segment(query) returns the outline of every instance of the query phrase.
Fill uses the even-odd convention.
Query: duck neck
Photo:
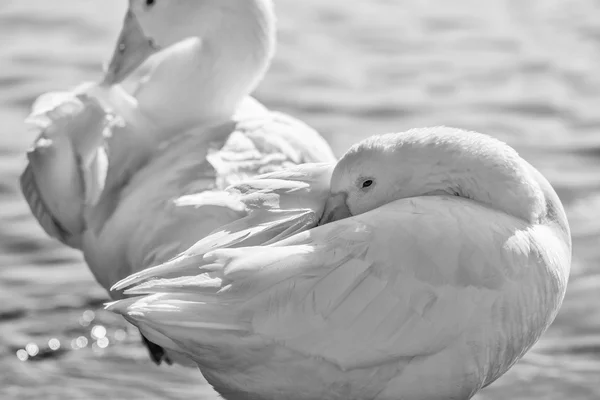
[[[138,92],[137,97],[139,109],[162,128],[187,130],[191,126],[215,123],[231,117],[241,102],[255,89],[269,66],[275,46],[274,24],[271,18],[262,14],[246,17],[243,24],[237,19],[224,19],[218,30],[206,33],[204,37],[192,37],[175,44],[157,54],[155,65],[146,82]],[[240,11],[238,15],[249,15]]]
[[[413,188],[414,193],[405,193],[405,197],[428,194],[429,195],[448,194],[470,199],[529,222],[536,222],[544,212],[545,200],[541,189],[524,162],[512,148],[497,140],[483,135],[466,136],[463,131],[446,128],[446,135],[428,135],[428,131],[416,130],[416,146],[405,146],[404,151],[399,154],[403,161],[410,165],[413,172],[404,184],[397,188],[404,192],[409,188]]]

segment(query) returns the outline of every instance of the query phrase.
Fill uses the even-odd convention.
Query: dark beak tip
[[[123,82],[139,67],[151,56],[160,49],[155,45],[152,39],[146,37],[141,27],[134,14],[130,9],[126,15],[125,20],[111,58],[106,67],[102,81],[102,85],[115,85]]]
[[[326,224],[330,222],[332,218],[332,213],[330,212],[326,214],[324,213],[319,220],[317,224],[318,226]]]
[[[348,195],[344,192],[340,192],[331,196],[326,202],[325,209],[321,218],[319,221],[318,225],[322,225],[352,216],[347,204],[347,199]]]

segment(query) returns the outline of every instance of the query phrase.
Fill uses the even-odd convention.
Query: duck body
[[[506,147],[481,135],[455,130],[432,129],[413,134],[395,149],[392,143],[370,144],[344,156],[332,173],[331,199],[344,192],[351,215],[267,245],[207,250],[198,264],[200,275],[169,279],[169,267],[151,269],[116,286],[118,290],[137,284],[126,293],[139,296],[110,304],[107,308],[120,313],[144,332],[151,331],[166,337],[165,346],[180,349],[196,362],[206,379],[227,399],[467,399],[505,373],[537,341],[556,316],[565,293],[571,261],[570,232],[560,200],[542,175]],[[363,200],[353,197],[354,169],[360,177],[372,181],[373,191],[362,193],[375,205],[380,190],[405,192],[417,187],[416,194],[404,197],[395,192],[390,201],[356,213]],[[461,195],[450,193],[459,187],[452,184],[469,175],[472,185],[460,185]],[[492,197],[494,189],[506,194],[502,200]],[[387,175],[403,175],[387,183]],[[446,174],[450,180],[438,180],[437,174]],[[378,157],[362,156],[376,150]],[[399,163],[398,170],[393,169],[392,159]],[[330,212],[329,199],[323,217]]]
[[[171,259],[214,230],[247,215],[247,209],[231,199],[232,195],[227,189],[231,185],[256,176],[305,162],[332,161],[329,157],[321,157],[321,147],[315,152],[299,140],[312,137],[322,140],[313,130],[291,117],[264,109],[261,113],[252,113],[251,117],[228,121],[215,126],[186,132],[155,147],[135,173],[125,179],[124,187],[115,186],[114,192],[106,191],[100,203],[89,212],[89,229],[83,237],[83,248],[86,259],[97,280],[107,289],[119,280],[131,274]],[[247,104],[255,110],[256,105],[251,101]],[[316,143],[308,139],[306,143]],[[127,176],[120,175],[119,180]]]
[[[29,164],[21,178],[22,189],[35,216],[48,234],[81,251],[96,280],[108,290],[118,280],[172,258],[219,227],[233,222],[248,215],[248,210],[237,198],[237,192],[224,190],[231,184],[268,172],[306,162],[333,162],[335,158],[327,142],[315,131],[298,120],[281,113],[270,111],[250,95],[268,69],[275,45],[275,19],[271,0],[203,0],[147,3],[134,0],[130,3],[113,57],[102,81],[81,85],[73,91],[47,94],[35,102],[30,119],[40,135],[28,155]],[[143,63],[147,67],[135,90],[129,93],[121,84]],[[152,358],[159,363],[163,357],[161,350],[151,350]],[[122,298],[122,293],[113,292],[113,299]]]
[[[107,290],[116,282],[134,273],[171,259],[217,228],[244,217],[249,212],[226,187],[242,180],[305,162],[332,161],[334,157],[326,143],[315,131],[292,117],[268,110],[249,96],[230,120],[200,126],[164,138],[150,120],[133,108],[126,108],[129,100],[116,89],[106,89],[91,85],[51,109],[50,116],[37,112],[35,119],[46,118],[46,125],[40,138],[48,137],[48,131],[53,131],[54,147],[63,150],[56,136],[75,136],[82,133],[69,131],[83,127],[92,134],[102,134],[97,150],[106,156],[106,168],[100,173],[82,173],[87,179],[80,184],[85,187],[92,187],[102,180],[102,188],[93,200],[86,201],[83,188],[72,193],[72,179],[63,186],[39,186],[56,180],[57,170],[45,169],[39,146],[30,153],[30,164],[22,179],[24,191],[35,215],[50,235],[81,251],[96,280]],[[47,206],[52,203],[61,204],[64,208],[57,213]],[[111,109],[123,110],[120,115],[109,117]],[[119,122],[109,127],[108,118],[117,118]],[[122,298],[122,294],[111,292],[112,299]],[[77,169],[74,162],[68,170]],[[79,108],[70,107],[76,101]],[[64,224],[72,220],[78,224]]]

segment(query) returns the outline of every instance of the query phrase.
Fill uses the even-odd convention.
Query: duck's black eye
[[[366,180],[362,183],[362,187],[363,189],[366,188],[370,187],[373,183],[373,180],[372,179],[368,179]]]
[[[147,7],[151,7],[157,2],[154,0],[146,0],[145,3]]]

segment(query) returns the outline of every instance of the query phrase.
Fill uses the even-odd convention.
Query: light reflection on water
[[[112,329],[110,332],[104,325],[94,325],[87,334],[78,336],[66,341],[70,343],[71,350],[80,350],[86,348],[91,342],[91,348],[94,353],[100,355],[112,343],[108,336],[111,335],[113,343],[121,342],[127,339],[128,334],[126,330],[120,328]],[[36,361],[36,355],[45,358],[52,357],[50,352],[55,352],[61,349],[61,341],[56,338],[50,338],[47,342],[41,341],[41,345],[34,343],[29,343],[23,348],[19,348],[15,353],[16,357],[21,361]],[[89,327],[95,318],[95,311],[86,309],[78,319],[79,324],[83,327]],[[55,353],[57,357],[60,353]]]
[[[58,339],[54,338],[53,338],[48,341],[48,346],[51,350],[55,351],[59,349],[61,345],[60,341]]]

